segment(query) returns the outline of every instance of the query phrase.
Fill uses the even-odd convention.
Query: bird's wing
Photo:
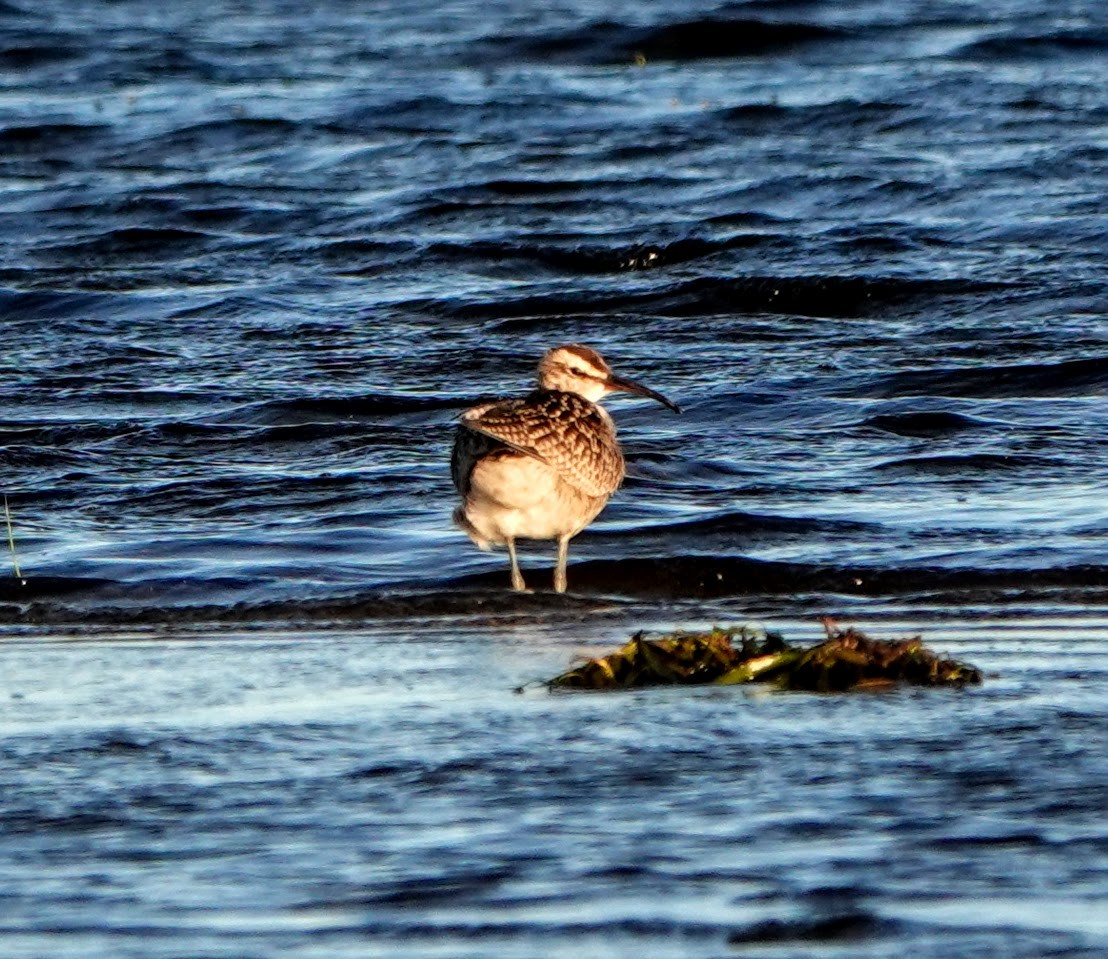
[[[506,444],[484,433],[469,427],[463,421],[457,428],[451,458],[451,472],[454,485],[460,494],[467,495],[469,491],[470,476],[476,463],[490,454],[507,452],[508,448]]]
[[[502,401],[472,408],[461,415],[461,426],[491,438],[518,452],[535,458],[549,465],[567,483],[589,496],[607,496],[617,489],[624,475],[624,461],[610,421],[596,405],[573,393],[539,390],[525,398]]]

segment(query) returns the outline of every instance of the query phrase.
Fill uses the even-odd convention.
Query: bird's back
[[[574,393],[540,389],[522,398],[499,401],[475,407],[462,414],[452,454],[452,474],[456,488],[464,495],[468,494],[473,467],[480,460],[490,456],[525,455],[546,464],[564,482],[589,497],[607,497],[619,487],[624,475],[624,461],[610,416],[597,405]]]

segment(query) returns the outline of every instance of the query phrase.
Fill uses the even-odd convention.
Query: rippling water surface
[[[9,498],[25,581],[0,579],[0,951],[11,956],[349,955],[748,955],[1095,956],[1108,948],[1101,907],[1108,891],[1106,692],[1108,337],[1104,250],[1108,163],[1108,15],[1088,0],[947,2],[556,3],[150,3],[0,0],[0,488]],[[626,486],[571,550],[570,596],[508,596],[504,557],[479,553],[449,524],[452,417],[479,398],[527,389],[542,350],[572,340],[597,346],[618,368],[681,402],[682,417],[640,400],[613,400],[630,467]],[[511,690],[639,627],[762,618],[805,640],[822,611],[841,612],[886,635],[917,630],[991,674],[983,690],[834,699],[701,690],[610,697],[514,695]],[[524,557],[534,583],[548,583],[549,544]]]

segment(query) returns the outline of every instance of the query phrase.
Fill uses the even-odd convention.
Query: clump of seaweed
[[[822,620],[827,637],[825,641],[805,651],[773,680],[784,688],[827,692],[871,688],[901,683],[924,686],[961,686],[982,683],[982,674],[976,667],[940,657],[925,646],[920,636],[889,640],[873,640],[851,626],[841,630],[833,619],[826,617]]]
[[[982,682],[981,671],[972,666],[940,657],[924,646],[919,636],[890,640],[873,640],[852,627],[842,629],[830,618],[823,619],[827,640],[811,648],[790,647],[779,634],[743,627],[697,632],[679,631],[650,639],[641,631],[615,653],[589,660],[545,683],[551,689],[613,690],[660,685],[697,684],[730,685],[758,681],[784,689],[832,692],[869,689],[901,683],[928,686],[962,686]]]
[[[648,638],[643,631],[638,632],[619,650],[609,655],[589,660],[546,683],[552,688],[595,689],[619,689],[658,685],[717,683],[743,664],[749,665],[765,660],[767,667],[774,664],[789,649],[780,636],[746,627],[731,629],[715,628],[706,633],[677,631],[655,639]]]

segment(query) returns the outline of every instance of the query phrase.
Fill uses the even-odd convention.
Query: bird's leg
[[[508,538],[507,543],[510,559],[512,588],[516,591],[526,591],[526,586],[519,567],[518,560],[516,552],[514,539]]]
[[[557,563],[554,575],[554,588],[556,592],[563,593],[567,590],[567,580],[566,569],[568,550],[569,536],[560,536],[558,542]]]

